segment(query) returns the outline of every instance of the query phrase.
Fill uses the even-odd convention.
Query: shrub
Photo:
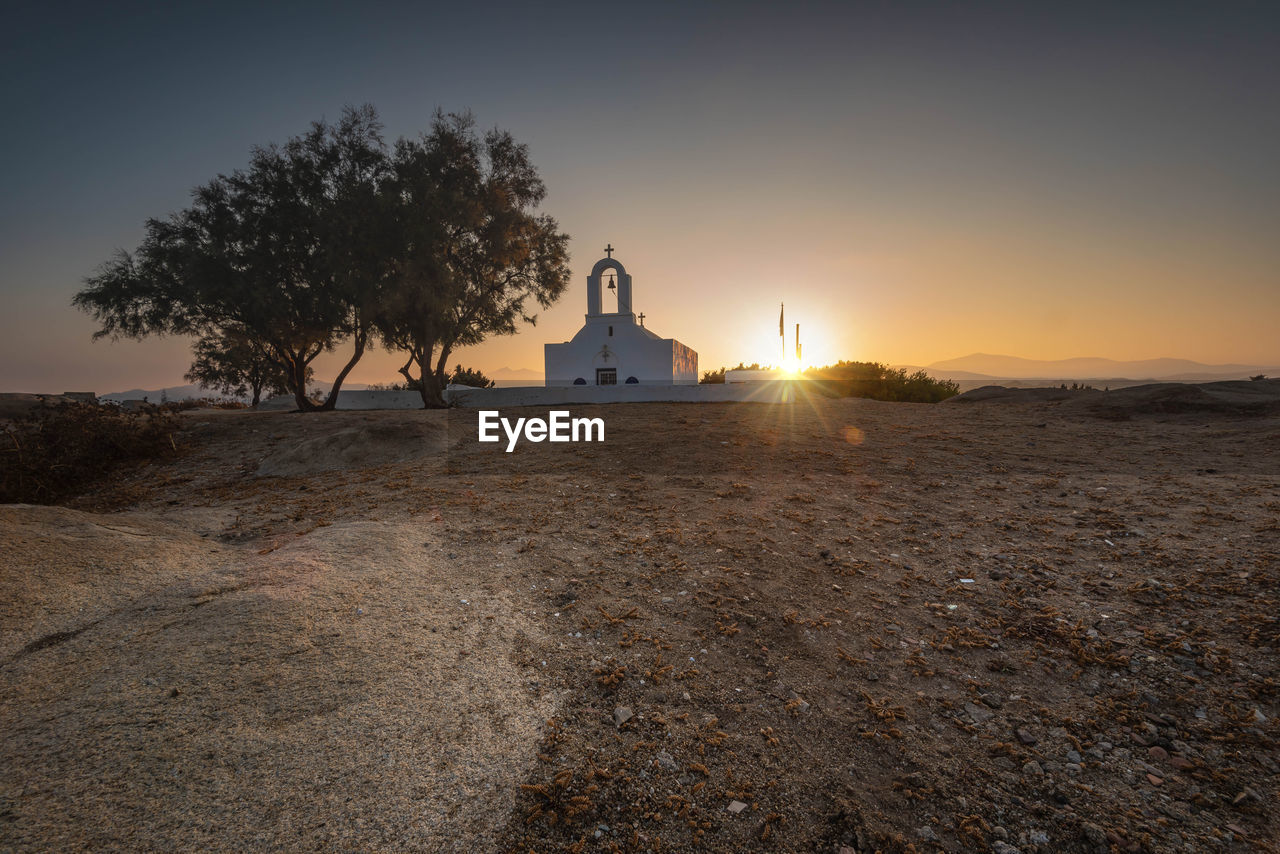
[[[703,372],[700,384],[721,384],[725,382],[725,375],[728,370],[739,370],[762,371],[772,370],[767,366],[762,366],[758,363],[753,363],[749,366],[741,362],[734,368],[727,368],[723,367],[714,371],[707,371]]]
[[[178,452],[174,437],[179,425],[178,418],[171,412],[154,406],[142,412],[124,412],[115,407],[103,407],[87,404],[64,404],[42,409],[3,424],[4,446],[0,453],[0,503],[54,503],[85,487],[126,463],[170,456]]]
[[[469,386],[477,388],[490,388],[495,386],[495,382],[478,370],[465,368],[458,363],[448,378],[448,383],[453,384]]]
[[[902,369],[897,369],[875,362],[855,362],[841,361],[834,365],[810,369],[804,373],[808,378],[822,381],[830,393],[842,397],[859,397],[888,401],[936,403],[958,394],[959,386],[954,381],[934,379],[921,370],[909,375]]]
[[[492,388],[497,384],[485,375],[480,370],[465,368],[459,364],[446,377],[447,384],[455,384],[481,388]],[[421,378],[383,384],[372,384],[368,386],[368,390],[389,391],[421,391]]]

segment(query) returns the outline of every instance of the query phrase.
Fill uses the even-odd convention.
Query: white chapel
[[[569,342],[544,345],[545,383],[548,387],[583,385],[685,385],[698,383],[698,358],[694,350],[674,339],[663,339],[643,326],[644,314],[639,314],[640,322],[632,311],[632,280],[618,260],[612,258],[613,246],[606,247],[606,257],[597,262],[587,280],[587,312],[584,325]],[[603,313],[602,279],[606,270],[610,272],[608,288],[617,292],[617,312]]]

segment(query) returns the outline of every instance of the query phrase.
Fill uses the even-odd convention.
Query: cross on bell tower
[[[611,258],[611,254],[614,249],[610,243],[606,246],[605,250],[608,258]]]

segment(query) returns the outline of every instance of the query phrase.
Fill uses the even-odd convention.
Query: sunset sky
[[[977,351],[1030,357],[1183,358],[1280,366],[1280,4],[1260,3],[977,3],[318,4],[9,4],[1,37],[5,118],[0,144],[0,391],[116,390],[178,385],[190,360],[188,340],[92,343],[93,321],[69,306],[83,279],[118,248],[134,249],[147,219],[185,207],[192,187],[247,163],[251,145],[284,140],[348,104],[373,103],[390,139],[422,132],[434,109],[472,110],[482,126],[500,126],[528,145],[549,190],[544,207],[571,236],[573,279],[566,296],[533,327],[458,354],[470,367],[542,369],[542,343],[569,339],[583,322],[586,276],[608,242],[634,279],[634,304],[652,330],[697,349],[702,369],[778,357],[778,303],[786,300],[788,328],[801,322],[806,361],[871,360],[920,365]],[[402,358],[381,352],[363,359],[352,381],[389,381]],[[318,379],[332,379],[332,359],[319,365]]]

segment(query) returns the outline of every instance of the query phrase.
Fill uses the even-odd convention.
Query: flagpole
[[[785,327],[784,323],[785,311],[785,304],[780,302],[780,308],[779,329],[781,349],[781,362],[778,368],[782,368],[786,361]]]

